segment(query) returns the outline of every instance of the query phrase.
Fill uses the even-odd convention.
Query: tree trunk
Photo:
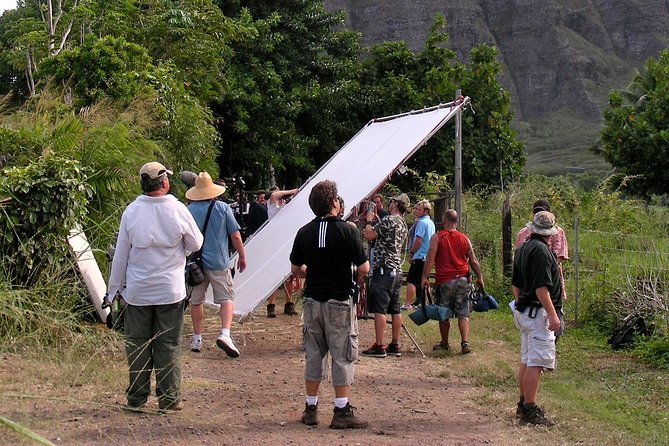
[[[26,52],[26,76],[27,86],[31,97],[35,95],[35,87],[33,75],[33,68],[34,64],[32,60],[32,54],[29,48]]]
[[[55,32],[55,27],[53,13],[52,0],[47,0],[47,15],[46,20],[47,32],[47,36],[48,41],[47,43],[48,53],[49,57],[53,55],[54,44]]]

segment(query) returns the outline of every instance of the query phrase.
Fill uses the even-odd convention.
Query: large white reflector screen
[[[347,210],[367,197],[386,181],[389,176],[467,103],[468,97],[459,101],[405,114],[372,120],[303,185],[300,192],[272,219],[265,224],[245,245],[247,268],[243,273],[236,272],[234,279],[235,298],[234,313],[243,319],[272,294],[290,275],[289,256],[297,230],[315,217],[308,204],[308,197],[313,185],[322,180],[331,180],[336,182],[339,194],[344,198]],[[210,288],[207,297],[208,302],[213,302]]]

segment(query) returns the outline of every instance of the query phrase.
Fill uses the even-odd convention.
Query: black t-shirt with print
[[[306,265],[307,271],[305,283],[304,296],[323,302],[332,299],[343,301],[350,297],[353,277],[352,272],[352,265],[359,266],[367,261],[361,238],[357,230],[351,225],[339,218],[333,217],[319,218],[317,217],[299,230],[295,238],[289,261],[294,265]]]

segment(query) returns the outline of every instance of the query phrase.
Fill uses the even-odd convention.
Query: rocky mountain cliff
[[[635,68],[641,70],[646,59],[657,55],[658,51],[669,46],[669,0],[469,0],[447,1],[425,0],[325,0],[324,5],[331,10],[343,10],[348,14],[347,27],[362,33],[362,44],[369,45],[391,40],[405,40],[411,49],[421,49],[434,16],[439,13],[446,18],[449,46],[465,62],[470,49],[477,44],[486,43],[496,46],[503,71],[500,81],[511,92],[515,125],[519,136],[527,145],[529,167],[535,171],[558,172],[575,165],[596,169],[606,167],[586,150],[596,139],[608,93],[612,89],[625,88],[634,75]]]

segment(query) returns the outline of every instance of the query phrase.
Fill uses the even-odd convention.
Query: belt
[[[391,277],[395,277],[398,273],[399,271],[395,269],[381,267],[375,269],[374,272],[375,273],[382,275],[388,275]]]

